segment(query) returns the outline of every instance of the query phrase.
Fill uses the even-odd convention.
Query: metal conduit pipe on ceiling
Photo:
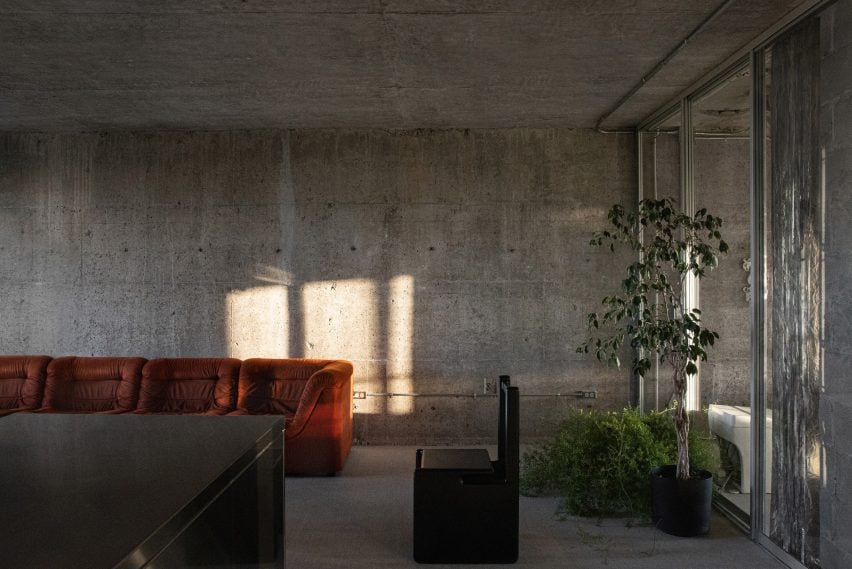
[[[750,136],[742,132],[734,133],[693,131],[693,138],[698,139],[727,139],[750,140]],[[676,135],[679,133],[679,129],[677,130],[661,130],[643,131],[643,134],[648,135],[652,135],[655,137],[663,134],[670,135]]]
[[[613,107],[599,118],[596,123],[595,128],[598,132],[609,133],[626,132],[624,131],[609,131],[602,129],[602,123],[620,108],[670,61],[683,49],[688,45],[690,41],[730,6],[734,0],[725,0],[693,30],[673,49],[646,74],[642,77],[640,81],[615,103]]]

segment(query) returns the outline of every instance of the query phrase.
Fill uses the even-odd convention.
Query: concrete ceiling
[[[0,130],[54,130],[115,128],[422,127],[590,127],[721,4],[723,0],[479,0],[31,0],[0,0]],[[604,124],[608,128],[633,126],[775,22],[803,0],[735,0]]]

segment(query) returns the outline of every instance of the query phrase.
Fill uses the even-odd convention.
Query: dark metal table
[[[275,417],[252,416],[234,417],[113,415],[18,414],[0,418],[0,567],[7,569],[27,568],[74,569],[166,567],[283,567],[283,420]]]

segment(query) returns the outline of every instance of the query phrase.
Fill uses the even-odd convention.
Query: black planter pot
[[[679,481],[676,477],[676,468],[673,464],[657,468],[651,471],[650,476],[652,500],[652,519],[656,527],[668,534],[684,537],[704,535],[709,531],[712,500],[712,476],[707,470],[693,470],[691,479]]]

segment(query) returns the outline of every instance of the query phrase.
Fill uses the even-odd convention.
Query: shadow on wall
[[[356,401],[356,436],[370,443],[477,441],[493,438],[496,402],[491,392],[497,375],[509,373],[524,395],[524,437],[546,436],[578,400],[566,395],[578,390],[597,390],[595,407],[619,408],[628,402],[628,371],[608,369],[573,352],[584,334],[584,316],[616,280],[619,260],[588,248],[589,235],[602,224],[611,203],[629,203],[635,196],[636,159],[632,136],[605,136],[590,131],[511,129],[500,131],[437,130],[433,131],[291,131],[288,140],[288,170],[293,190],[292,208],[282,229],[293,234],[282,241],[292,248],[287,266],[293,277],[264,270],[248,286],[228,292],[230,348],[236,356],[269,354],[351,360],[355,367],[355,390],[376,394]],[[387,395],[413,393],[419,397]]]
[[[359,417],[358,437],[370,439],[447,441],[466,436],[473,440],[481,439],[480,430],[493,431],[494,410],[493,381],[478,392],[484,410],[470,413],[459,419],[445,413],[444,408],[470,407],[475,392],[463,393],[464,387],[447,381],[426,392],[417,392],[414,385],[415,279],[410,275],[397,275],[385,282],[364,278],[317,281],[290,287],[288,279],[258,278],[270,284],[228,292],[226,301],[229,356],[241,358],[256,357],[294,357],[346,359],[355,362],[355,390],[367,393],[367,398],[355,400],[355,412]],[[432,421],[412,420],[419,407],[421,413],[433,415]],[[449,320],[444,324],[450,328],[463,327],[462,323]],[[431,425],[429,431],[421,433],[420,424]],[[445,398],[453,396],[458,400],[448,404]],[[426,402],[425,406],[416,404],[417,399]],[[442,403],[430,401],[441,397]]]
[[[287,274],[279,282],[264,276],[266,284],[227,293],[229,357],[298,357],[351,360],[355,365],[354,390],[367,393],[367,398],[354,400],[356,438],[368,443],[433,444],[488,442],[493,435],[496,417],[495,376],[504,364],[496,359],[485,364],[494,366],[494,376],[482,376],[482,361],[466,362],[480,345],[490,348],[504,341],[498,326],[489,324],[473,330],[483,322],[459,304],[459,295],[442,296],[441,307],[436,310],[428,290],[418,291],[413,275],[397,275],[384,282],[366,277],[290,284]],[[532,426],[559,420],[577,402],[569,397],[529,399],[526,413]],[[530,319],[528,314],[508,314],[503,318]]]
[[[306,357],[325,357],[329,354],[359,362],[361,368],[372,368],[358,384],[358,389],[374,395],[358,403],[358,414],[375,414],[406,415],[413,411],[412,397],[413,385],[414,278],[409,275],[400,275],[380,284],[373,279],[351,279],[306,283],[300,287],[301,315],[301,339],[294,333],[292,347],[300,346]],[[398,394],[395,398],[383,394]]]
[[[374,279],[348,279],[307,283],[297,287],[290,286],[288,275],[282,274],[278,279],[267,276],[257,278],[270,283],[255,287],[230,291],[226,296],[226,331],[230,357],[295,357],[348,359],[367,366],[379,366],[384,369],[380,377],[372,374],[359,381],[357,388],[374,396],[358,404],[358,413],[404,415],[413,410],[412,395],[413,358],[414,280],[410,275],[400,275],[379,286]],[[290,320],[295,314],[297,320],[291,324]],[[275,270],[269,267],[268,272],[273,275]]]
[[[370,442],[484,441],[493,436],[494,398],[482,398],[483,382],[508,372],[524,394],[597,389],[597,407],[619,407],[627,401],[627,373],[603,368],[572,353],[583,332],[583,316],[613,282],[612,257],[593,252],[585,245],[610,204],[635,197],[635,154],[632,137],[564,129],[446,130],[442,131],[308,130],[285,131],[68,133],[0,135],[0,303],[2,352],[177,357],[209,356],[346,358],[356,365],[355,389],[377,394],[418,392],[436,397],[372,397],[357,401],[356,435]],[[577,401],[567,397],[525,399],[524,434],[543,435]]]
[[[280,358],[289,356],[290,332],[290,304],[289,292],[292,280],[291,276],[288,272],[266,265],[255,279],[263,284],[248,288],[232,290],[226,293],[225,304],[226,317],[225,328],[229,357],[244,359],[253,358]]]

